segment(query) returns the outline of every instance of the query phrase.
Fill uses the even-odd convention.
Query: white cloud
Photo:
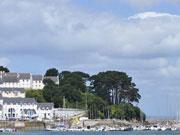
[[[130,17],[127,19],[141,19],[154,18],[166,17],[170,18],[168,17],[178,17],[178,16],[167,13],[162,13],[150,12],[146,12],[144,13],[140,13]]]
[[[179,57],[176,61],[176,64],[174,65],[169,65],[163,68],[161,68],[160,72],[162,75],[163,76],[168,78],[169,79],[174,79],[172,80],[176,79],[174,80],[179,79],[180,79],[180,59]]]
[[[138,14],[127,18],[120,18],[114,15],[106,13],[95,13],[87,12],[79,8],[72,5],[70,1],[53,0],[38,0],[38,2],[26,0],[5,0],[0,2],[0,52],[1,56],[8,56],[13,57],[20,56],[25,57],[31,55],[42,58],[54,64],[58,63],[59,67],[70,70],[80,70],[88,72],[96,72],[108,70],[118,70],[127,72],[133,77],[140,88],[150,90],[151,87],[153,90],[162,89],[161,85],[163,84],[163,88],[167,88],[168,84],[174,83],[173,80],[168,80],[164,75],[169,76],[176,73],[180,74],[178,63],[175,67],[172,63],[171,58],[178,59],[180,52],[180,16],[163,13],[159,13],[151,12]],[[0,59],[0,63],[6,65],[9,63],[8,59]],[[149,88],[140,82],[151,82]],[[179,82],[173,85],[176,90],[178,90]],[[145,2],[149,5],[149,0]],[[140,0],[136,2],[141,4]],[[151,1],[153,5],[155,1]]]
[[[174,5],[179,4],[180,2],[180,0],[98,0],[96,1],[109,2],[113,2],[117,3],[117,2],[121,4],[124,3],[126,3],[132,6],[133,7],[135,7],[141,9],[151,8],[157,5],[163,4]]]
[[[0,65],[2,66],[6,66],[10,64],[10,60],[8,58],[2,57],[0,59]]]
[[[114,15],[105,13],[94,14],[94,13],[83,11],[74,6],[68,1],[65,0],[61,1],[56,0],[52,2],[49,0],[44,1],[40,0],[36,3],[33,1],[24,0],[24,1],[15,0],[12,2],[11,0],[7,0],[0,3],[0,30],[1,28],[0,39],[1,54],[31,55],[35,55],[58,62],[64,66],[86,68],[86,65],[98,63],[98,65],[104,65],[104,67],[110,69],[110,68],[119,66],[125,69],[148,69],[146,70],[164,68],[164,66],[168,65],[168,61],[165,57],[178,57],[180,50],[179,42],[180,44],[180,31],[179,33],[180,26],[179,22],[180,18],[179,16],[166,13],[147,12],[134,15],[125,19],[122,19]],[[99,71],[103,66],[96,66]]]

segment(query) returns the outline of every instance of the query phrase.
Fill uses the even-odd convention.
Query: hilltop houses
[[[56,83],[57,84],[59,84],[59,79],[57,75],[57,77],[55,76],[49,76],[37,75],[33,75],[30,73],[9,73],[1,72],[0,70],[0,87],[9,88],[16,88],[33,89],[43,89],[44,86],[43,81],[45,79],[50,79]]]
[[[25,98],[25,89],[23,88],[0,88],[0,120],[24,120],[35,119],[41,121],[45,119],[53,120],[51,119],[53,118],[54,104],[52,103],[37,103],[35,99],[33,98]]]
[[[46,79],[51,79],[55,84],[59,84],[59,78],[55,76],[34,75],[30,73],[9,73],[1,72],[0,70],[0,121],[5,120],[35,120],[39,121],[48,120],[53,120],[53,118],[70,117],[84,113],[84,110],[66,108],[60,109],[62,108],[54,108],[54,104],[52,103],[37,103],[37,101],[33,98],[26,98],[25,95],[25,89],[30,89],[35,90],[44,88],[43,80]]]

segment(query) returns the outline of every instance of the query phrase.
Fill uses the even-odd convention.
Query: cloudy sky
[[[65,70],[75,71],[80,70],[92,74],[108,70],[115,70],[127,72],[133,79],[140,91],[142,98],[139,105],[148,116],[176,115],[179,109],[180,89],[180,8],[179,9],[180,0],[90,0],[0,0],[0,64],[8,67],[13,72],[21,72],[44,73],[48,68],[55,67],[60,71]]]

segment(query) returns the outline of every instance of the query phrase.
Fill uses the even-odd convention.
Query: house
[[[19,97],[20,98],[25,98],[25,89],[23,88],[4,88],[0,87],[0,95],[1,93],[2,97],[13,98]]]
[[[19,73],[18,75],[19,83],[19,87],[22,88],[28,89],[32,88],[32,74],[30,73]]]
[[[32,75],[32,89],[43,89],[44,88],[43,79],[43,75]]]
[[[56,83],[54,84],[59,84],[59,80],[58,76],[45,76],[45,77],[42,75],[33,75],[30,73],[7,73],[0,71],[0,87],[12,88],[16,88],[33,89],[43,89],[44,87],[43,80],[46,79],[50,79]]]
[[[1,86],[0,91],[0,120],[18,120],[16,119],[23,120],[34,119],[42,121],[43,120],[47,119],[52,120],[53,117],[54,105],[53,103],[37,103],[35,99],[33,98],[25,98],[25,89],[23,88],[2,88]]]
[[[25,119],[30,118],[28,119],[33,119],[37,117],[38,117],[37,113],[36,109],[37,111],[37,104],[34,98],[2,98],[3,101],[2,108],[3,119],[10,120],[21,119]]]
[[[48,119],[52,119],[54,115],[54,104],[52,103],[38,103],[37,106],[38,120],[42,121],[43,120]]]
[[[48,79],[52,80],[55,84],[59,84],[59,77],[57,76],[45,76],[44,79]]]

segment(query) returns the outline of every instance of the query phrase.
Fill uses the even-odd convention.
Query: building
[[[25,89],[23,88],[2,88],[1,86],[0,91],[0,95],[1,93],[2,97],[11,98],[18,98],[16,97],[21,98],[25,98]]]
[[[37,106],[38,118],[37,119],[41,121],[42,120],[47,119],[51,120],[53,118],[54,114],[54,104],[52,103],[38,103]]]
[[[57,76],[45,76],[44,79],[48,79],[52,80],[55,84],[59,84],[59,77]]]
[[[24,120],[35,119],[41,121],[46,119],[51,120],[52,120],[53,117],[54,105],[53,103],[37,103],[35,99],[33,98],[25,98],[25,92],[24,88],[0,88],[0,120],[15,120],[19,119],[20,120]]]
[[[70,118],[74,116],[79,116],[77,115],[85,114],[85,110],[80,109],[66,108],[56,108],[55,107],[54,112],[55,117],[60,118],[65,117],[66,118]]]
[[[43,89],[44,86],[43,81],[43,75],[32,75],[32,89]]]
[[[45,75],[45,77],[42,75],[33,75],[30,73],[9,73],[1,72],[0,70],[0,87],[12,88],[16,88],[33,89],[43,89],[44,87],[43,80],[46,79],[51,79],[55,84],[59,84],[59,79],[57,75],[57,77],[51,76],[46,77]]]

